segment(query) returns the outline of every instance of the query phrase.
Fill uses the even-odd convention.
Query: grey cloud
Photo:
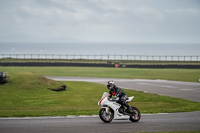
[[[200,21],[200,13],[199,2],[195,0],[150,0],[75,0],[28,0],[18,0],[17,2],[14,0],[9,0],[5,1],[1,0],[0,3],[0,19],[0,41],[9,41],[9,39],[13,37],[13,41],[50,41],[48,40],[55,41],[69,42],[73,41],[82,42],[191,42],[200,42],[198,35],[200,34],[200,29],[199,25]]]

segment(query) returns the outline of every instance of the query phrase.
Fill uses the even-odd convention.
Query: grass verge
[[[0,117],[33,116],[54,116],[77,115],[97,115],[100,108],[97,104],[101,97],[104,91],[108,91],[106,86],[100,84],[85,82],[58,82],[51,80],[46,79],[38,75],[31,72],[26,71],[20,72],[9,72],[10,78],[8,83],[0,86]],[[135,99],[130,103],[130,105],[138,107],[142,113],[158,113],[175,112],[200,111],[200,103],[181,99],[164,96],[160,96],[155,94],[150,94],[132,90],[124,90],[128,96],[134,95]],[[58,86],[63,83],[67,84],[67,91],[57,92],[51,91],[47,88]]]
[[[126,68],[111,68],[91,67],[0,67],[0,71],[4,71],[12,73],[19,72],[31,72],[35,74],[50,76],[69,76],[88,77],[92,77],[113,78],[118,78],[137,79],[161,79],[168,80],[181,81],[198,82],[200,77],[200,69],[146,69]]]

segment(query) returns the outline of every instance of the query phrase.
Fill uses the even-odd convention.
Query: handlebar
[[[114,98],[116,97],[112,98],[108,98],[108,100],[113,101],[119,101],[119,97]]]

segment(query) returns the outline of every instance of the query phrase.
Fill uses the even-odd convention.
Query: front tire
[[[130,121],[134,122],[138,122],[140,120],[141,116],[139,109],[138,109],[135,107],[131,106],[131,110],[133,110],[130,112],[133,112],[131,116],[130,117]]]
[[[110,123],[112,121],[113,117],[113,113],[110,109],[108,112],[109,113],[106,113],[106,109],[105,108],[101,108],[99,112],[99,116],[102,121],[106,123]]]

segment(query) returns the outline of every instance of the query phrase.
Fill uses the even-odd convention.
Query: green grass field
[[[137,79],[163,79],[168,80],[181,81],[198,82],[199,80],[200,73],[200,69],[146,69],[126,68],[116,68],[118,69],[112,68],[92,67],[0,67],[0,71],[4,71],[13,73],[18,72],[31,72],[35,74],[41,75],[52,76],[68,76],[89,77],[95,77],[114,78],[118,78]]]
[[[0,86],[0,117],[28,116],[54,116],[77,115],[97,115],[100,108],[97,104],[101,97],[103,92],[108,91],[106,86],[100,84],[85,82],[58,82],[51,80],[45,79],[42,75],[76,76],[101,77],[130,78],[149,78],[153,79],[158,77],[164,79],[169,78],[168,75],[172,75],[176,72],[177,73],[183,71],[184,75],[195,73],[199,73],[199,70],[192,70],[166,69],[162,69],[157,72],[153,69],[131,69],[97,68],[85,68],[63,67],[0,67],[0,71],[6,71],[9,76],[9,81],[5,84]],[[124,89],[124,90],[128,96],[136,96],[130,104],[139,108],[142,113],[156,113],[177,112],[200,111],[200,103],[181,99],[158,95],[145,93],[139,91],[129,90]],[[67,85],[67,91],[57,92],[52,91],[47,88],[55,88],[63,84],[63,83]],[[190,75],[183,79],[192,78],[196,77],[194,75]],[[177,79],[182,80],[180,75]],[[153,73],[157,73],[159,75],[154,75]],[[170,74],[169,72],[174,72]],[[150,76],[152,73],[152,77]]]

